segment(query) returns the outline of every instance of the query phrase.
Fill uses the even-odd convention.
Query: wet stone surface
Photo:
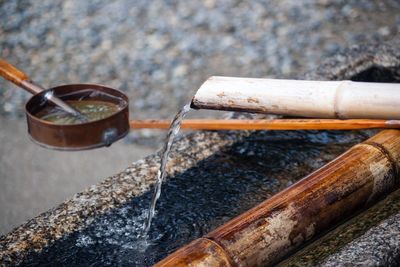
[[[83,266],[109,265],[130,266],[150,266],[173,251],[192,240],[199,237],[273,195],[334,158],[354,144],[366,139],[373,132],[271,132],[259,131],[201,161],[195,166],[182,173],[169,178],[164,185],[154,221],[147,241],[138,238],[145,216],[151,196],[150,191],[126,203],[122,206],[97,217],[85,228],[64,237],[47,247],[40,253],[31,253],[20,266],[68,265]]]

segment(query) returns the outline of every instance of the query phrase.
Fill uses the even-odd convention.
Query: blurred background
[[[354,44],[389,40],[400,31],[400,2],[396,0],[338,0],[226,1],[206,0],[200,1],[144,0],[90,1],[68,0],[1,0],[0,5],[0,53],[2,57],[23,70],[35,81],[45,87],[71,83],[99,83],[125,91],[130,99],[131,118],[141,119],[156,118],[171,119],[178,109],[188,102],[204,80],[213,75],[285,78],[302,78],[303,73],[314,68],[324,59]],[[26,220],[45,211],[89,186],[123,170],[132,162],[157,151],[166,132],[154,130],[132,131],[129,136],[108,148],[82,152],[63,152],[46,150],[32,143],[27,134],[24,113],[24,105],[31,95],[0,79],[0,234],[6,233]],[[217,117],[221,114],[201,112],[191,113],[196,117]]]

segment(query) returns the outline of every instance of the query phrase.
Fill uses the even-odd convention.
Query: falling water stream
[[[190,103],[184,106],[175,116],[171,123],[163,148],[161,152],[161,158],[160,167],[158,171],[156,179],[156,183],[152,197],[149,209],[145,223],[144,222],[142,237],[146,238],[150,229],[152,220],[154,216],[156,204],[160,196],[162,184],[166,175],[166,166],[168,159],[169,153],[175,138],[179,132],[182,121],[187,113],[191,110]]]

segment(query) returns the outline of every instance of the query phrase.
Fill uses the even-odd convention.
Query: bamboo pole
[[[341,120],[331,119],[282,119],[260,120],[235,120],[201,119],[190,119],[182,121],[181,129],[204,130],[342,130],[369,129],[400,128],[400,120],[380,120],[358,119]],[[145,128],[158,129],[168,129],[171,122],[168,120],[130,120],[130,127],[133,129],[141,129]]]
[[[213,76],[203,83],[192,99],[192,108],[212,109],[236,111],[243,111],[287,115],[297,117],[331,118],[350,119],[354,118],[361,119],[400,119],[400,84],[355,82],[349,81],[315,81],[291,80],[241,78]]]
[[[176,266],[215,266],[206,264],[220,262],[219,266],[271,266],[315,236],[325,231],[366,206],[372,204],[385,195],[399,187],[400,149],[400,130],[385,130],[364,142],[355,146],[334,160],[293,185],[225,224],[203,237],[180,249],[155,265],[159,267]]]

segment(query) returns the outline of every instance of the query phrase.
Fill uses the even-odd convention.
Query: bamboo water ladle
[[[124,137],[129,131],[129,120],[128,99],[126,95],[116,89],[96,84],[73,84],[57,86],[46,90],[30,81],[29,77],[24,73],[4,60],[0,59],[0,75],[34,95],[29,100],[25,106],[25,110],[27,118],[28,132],[32,140],[36,143],[44,147],[58,150],[71,151],[91,149],[110,145],[116,141]],[[64,102],[70,100],[81,100],[90,96],[90,100],[107,102],[118,107],[118,111],[105,118],[89,121],[86,116],[82,114]],[[79,118],[79,123],[73,124],[58,124],[43,120],[37,117],[38,112],[47,105],[46,98],[51,103],[60,107],[66,111]]]

